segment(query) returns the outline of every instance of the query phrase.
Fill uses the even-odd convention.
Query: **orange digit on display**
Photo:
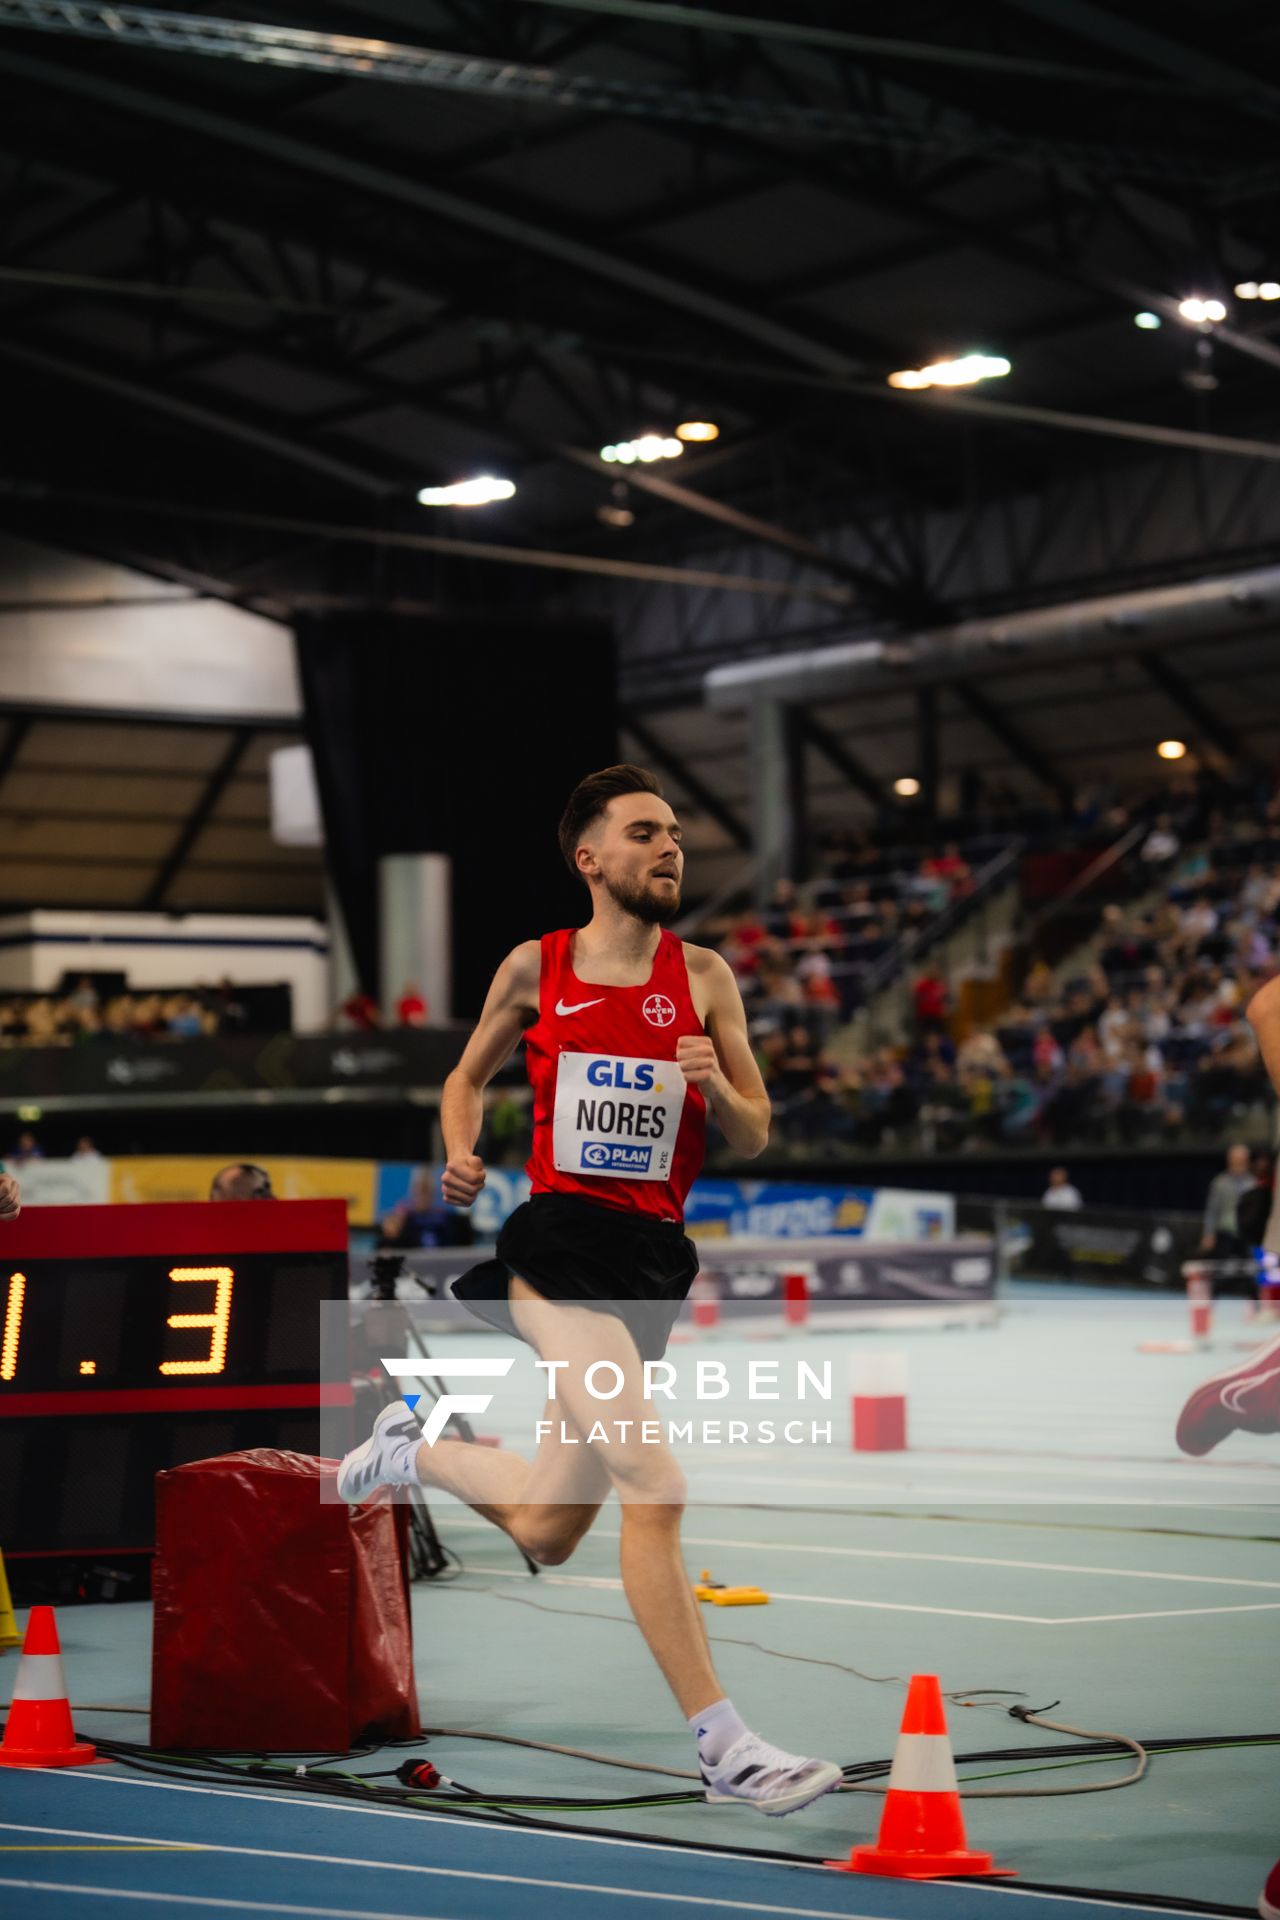
[[[10,1277],[8,1296],[0,1344],[0,1380],[9,1381],[15,1376],[26,1286],[26,1276],[15,1271]]]
[[[210,1347],[208,1357],[202,1360],[167,1361],[160,1364],[159,1371],[167,1375],[215,1374],[222,1372],[225,1366],[234,1273],[228,1266],[178,1267],[170,1271],[170,1280],[176,1283],[195,1282],[216,1285],[214,1311],[203,1314],[175,1314],[168,1317],[167,1324],[172,1329],[209,1329]]]

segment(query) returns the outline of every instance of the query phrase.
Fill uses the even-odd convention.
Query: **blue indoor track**
[[[769,1606],[705,1610],[718,1672],[743,1716],[780,1745],[850,1763],[889,1760],[910,1673],[929,1672],[976,1703],[947,1708],[963,1787],[1054,1790],[1121,1777],[1128,1755],[1038,1762],[1035,1751],[1064,1739],[1009,1717],[1009,1698],[1082,1728],[1197,1743],[1197,1750],[1153,1755],[1145,1779],[1114,1791],[964,1801],[969,1842],[1019,1874],[1015,1882],[914,1884],[839,1874],[820,1864],[874,1838],[882,1790],[842,1791],[783,1821],[702,1803],[550,1814],[590,1830],[579,1835],[312,1797],[253,1784],[176,1782],[108,1765],[67,1773],[0,1771],[0,1912],[6,1920],[68,1920],[162,1910],[466,1920],[470,1916],[760,1913],[898,1920],[1153,1911],[1251,1913],[1280,1842],[1277,1746],[1213,1743],[1280,1734],[1280,1448],[1269,1438],[1235,1433],[1203,1461],[1178,1454],[1172,1424],[1188,1388],[1236,1353],[1238,1305],[1219,1315],[1216,1352],[1136,1357],[1150,1307],[1117,1303],[1102,1321],[1049,1301],[1030,1314],[1014,1300],[991,1330],[910,1335],[911,1448],[899,1454],[833,1453],[793,1470],[777,1454],[751,1462],[752,1502],[730,1506],[710,1475],[685,1518],[686,1565],[769,1590]],[[625,1798],[688,1786],[640,1767],[689,1772],[690,1737],[630,1618],[618,1576],[618,1512],[608,1507],[569,1563],[530,1577],[508,1539],[467,1508],[432,1495],[432,1515],[462,1571],[413,1588],[418,1697],[428,1737],[421,1746],[343,1762],[352,1773],[387,1771],[412,1754],[483,1794]],[[59,1610],[76,1729],[85,1737],[146,1742],[151,1608],[134,1603]],[[582,1750],[578,1756],[463,1737],[478,1732]],[[18,1659],[0,1659],[0,1700],[9,1697]],[[1018,1761],[963,1761],[1013,1747]]]

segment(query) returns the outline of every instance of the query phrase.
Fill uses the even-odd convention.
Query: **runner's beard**
[[[646,881],[635,883],[624,880],[612,880],[605,876],[605,889],[614,902],[625,912],[645,924],[668,925],[677,918],[681,907],[680,884],[677,880],[672,888]]]

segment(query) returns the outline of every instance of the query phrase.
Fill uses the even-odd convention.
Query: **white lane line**
[[[924,1614],[980,1619],[1008,1623],[1044,1625],[1058,1624],[1056,1618],[989,1611],[817,1595],[786,1593],[771,1588],[772,1597],[776,1599],[870,1610]],[[539,1575],[538,1584],[621,1592],[623,1583],[617,1578],[555,1575],[548,1574],[545,1569]],[[503,1578],[528,1581],[528,1574],[520,1570],[493,1568],[476,1574],[482,1579]],[[461,1592],[476,1590],[461,1587],[455,1580],[448,1584]]]
[[[201,1842],[204,1852],[312,1864],[396,1872],[498,1885],[515,1885],[560,1892],[601,1894],[623,1898],[772,1915],[793,1915],[798,1920],[870,1920],[843,1912],[715,1897],[698,1892],[676,1893],[532,1876],[410,1863],[394,1863],[297,1851]],[[354,1910],[307,1907],[206,1898],[193,1903],[197,1904],[323,1915],[340,1914],[363,1920]],[[137,1839],[133,1836],[99,1833],[95,1831],[0,1821],[0,1829],[113,1840]],[[90,1888],[75,1888],[114,1897],[186,1900],[193,1897],[156,1892],[144,1895],[125,1889]],[[57,1891],[43,1882],[0,1880],[0,1885],[38,1886]],[[404,1920],[403,1908],[394,1912],[391,1920]]]
[[[628,1848],[689,1857],[685,1846],[648,1839],[623,1839],[610,1835],[528,1827],[508,1828],[491,1821],[481,1821],[458,1815],[349,1805],[336,1799],[319,1801],[326,1818],[335,1814],[443,1825],[490,1836],[563,1840],[577,1844]],[[233,1788],[139,1778],[86,1770],[40,1770],[42,1782],[53,1777],[65,1785],[94,1784],[251,1801],[300,1811],[308,1805],[305,1799]],[[758,1864],[758,1855],[733,1853],[718,1846],[715,1858]],[[784,1864],[803,1871],[828,1872],[818,1860],[809,1863],[788,1859]],[[362,1860],[357,1864],[390,1867],[396,1863]],[[282,1856],[290,1859],[305,1857],[291,1852]],[[213,1851],[212,1843],[200,1843]]]
[[[822,1545],[780,1543],[776,1541],[682,1534],[684,1544],[702,1547],[730,1547],[784,1553],[980,1566],[1157,1581],[1180,1582],[1280,1591],[1280,1581],[1209,1575],[1201,1575],[991,1557]],[[449,1523],[456,1530],[497,1535],[499,1531],[488,1521]],[[620,1533],[592,1529],[589,1539],[618,1541]]]
[[[305,1854],[289,1850],[255,1849],[201,1841],[202,1850],[240,1855],[253,1854],[265,1857],[339,1865],[354,1865],[363,1869],[448,1874],[454,1877],[578,1890],[580,1883],[520,1878],[516,1876],[489,1874],[364,1859]],[[794,1915],[796,1920],[871,1920],[871,1916],[863,1916],[844,1911],[837,1913],[799,1907],[770,1906],[723,1900],[698,1894],[679,1896],[658,1893],[650,1894],[610,1885],[602,1888],[586,1888],[620,1897],[644,1897],[662,1900],[683,1899],[708,1907],[727,1906],[739,1911]],[[155,1781],[125,1781],[118,1776],[82,1774],[74,1777],[118,1784],[211,1794],[218,1797],[245,1798],[279,1805],[278,1795],[240,1794],[228,1789],[178,1786],[174,1783]],[[584,1840],[597,1844],[631,1846],[639,1850],[669,1853],[679,1851],[688,1860],[688,1849],[665,1846],[661,1842],[621,1841],[609,1836],[552,1834],[538,1829],[521,1829],[518,1833],[523,1836]],[[1079,1897],[1068,1891],[1033,1890],[1019,1887],[990,1885],[987,1890],[1000,1896],[1078,1903]],[[42,1832],[74,1837],[103,1838],[98,1831],[0,1821],[0,1830]],[[325,1803],[324,1812],[374,1813],[398,1819],[425,1819],[437,1824],[444,1816],[399,1813],[389,1809],[366,1809]],[[1143,1911],[1121,1898],[1112,1900],[1090,1897],[1087,1905],[1141,1915]],[[817,1861],[788,1860],[779,1863],[802,1872],[829,1873],[829,1869]],[[765,1864],[758,1857],[718,1852],[713,1858],[720,1860],[728,1858],[756,1865]],[[1161,1911],[1177,1914],[1190,1914],[1202,1920],[1201,1910],[1166,1907]],[[339,1910],[343,1920],[368,1920],[366,1916],[346,1908]],[[27,1881],[0,1881],[4,1884],[44,1889],[49,1884]],[[329,1909],[268,1908],[269,1911],[289,1911],[329,1914]],[[183,1898],[171,1895],[143,1895],[128,1889],[129,1898]],[[387,1920],[406,1920],[405,1910],[399,1909]],[[485,1832],[506,1832],[483,1822]],[[483,1823],[451,1822],[474,1829]],[[97,1891],[72,1885],[67,1891]],[[109,1837],[116,1839],[138,1838],[113,1833]],[[424,1916],[415,1916],[412,1920],[425,1920]],[[155,1836],[145,1836],[149,1844]],[[114,1890],[102,1890],[112,1895]]]
[[[1275,1610],[1280,1610],[1280,1601],[1259,1603],[1082,1616],[1037,1616],[920,1604],[785,1592],[771,1588],[771,1598],[804,1604],[827,1605],[858,1609],[983,1619],[1008,1623],[1047,1626],[1069,1626],[1093,1622],[1150,1619]],[[623,1591],[622,1582],[615,1578],[551,1574],[543,1570],[538,1585],[555,1585],[615,1592]],[[486,1580],[500,1578],[527,1581],[528,1575],[521,1570],[496,1568],[477,1571],[476,1577]],[[477,1591],[450,1582],[460,1593]]]

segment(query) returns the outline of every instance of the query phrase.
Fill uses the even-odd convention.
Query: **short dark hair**
[[[254,1200],[275,1198],[269,1173],[254,1163],[233,1163],[219,1170],[211,1183],[210,1200]]]
[[[601,817],[612,799],[629,793],[642,792],[664,799],[662,787],[654,774],[636,764],[622,763],[586,776],[573,790],[561,819],[558,832],[561,850],[571,871],[577,873],[575,853],[584,832]]]

